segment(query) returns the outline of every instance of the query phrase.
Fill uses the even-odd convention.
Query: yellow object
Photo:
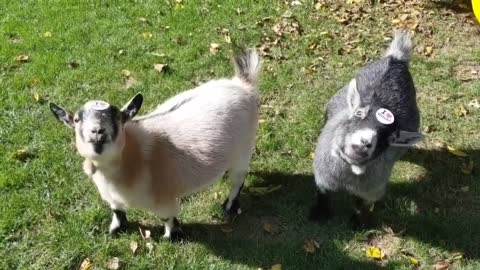
[[[480,0],[472,0],[472,5],[474,13],[476,17],[480,24]]]
[[[385,254],[380,250],[381,249],[375,246],[372,246],[366,250],[366,255],[369,259],[370,258],[378,260],[382,260],[385,256]]]

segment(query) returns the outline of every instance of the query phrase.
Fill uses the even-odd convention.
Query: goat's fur
[[[384,196],[388,180],[395,162],[406,150],[410,146],[423,138],[418,132],[420,117],[417,106],[414,84],[408,69],[408,64],[412,47],[409,34],[403,33],[396,33],[392,42],[384,57],[373,62],[362,68],[354,79],[334,96],[328,103],[326,113],[327,121],[319,137],[315,153],[313,168],[316,183],[319,189],[319,196],[331,191],[345,190],[363,200],[367,206],[380,199]],[[361,136],[356,141],[368,141],[370,149],[364,153],[368,158],[359,162],[353,161],[345,154],[346,141],[353,136]],[[395,122],[390,125],[384,125],[375,120],[375,113],[378,108],[386,108],[392,112],[395,117]],[[321,214],[314,212],[320,209],[327,211],[324,205],[317,205],[317,210],[312,209],[312,215]],[[318,204],[326,204],[325,199],[321,198]]]
[[[232,191],[226,203],[226,211],[230,210],[240,191],[253,153],[258,119],[258,103],[257,78],[260,68],[260,58],[254,49],[244,51],[234,59],[235,77],[228,79],[212,80],[191,90],[183,92],[166,101],[150,113],[133,119],[125,124],[117,139],[122,148],[118,155],[104,159],[87,158],[84,164],[85,173],[92,177],[103,199],[108,202],[113,210],[124,210],[128,208],[140,208],[152,211],[165,221],[165,237],[170,237],[173,227],[173,221],[179,212],[179,198],[208,187],[228,170],[232,185]],[[118,217],[115,214],[109,231],[115,230]],[[82,145],[77,144],[78,151],[82,153]]]

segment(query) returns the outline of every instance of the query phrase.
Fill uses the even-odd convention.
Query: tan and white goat
[[[180,93],[159,106],[152,112],[146,115],[134,118],[142,105],[143,97],[139,94],[121,109],[102,101],[89,101],[73,115],[51,102],[50,108],[56,118],[75,130],[77,151],[85,160],[83,166],[85,173],[92,178],[101,196],[110,206],[114,214],[108,232],[115,233],[124,229],[127,221],[125,210],[129,208],[137,208],[149,210],[158,215],[165,224],[165,238],[176,237],[181,233],[176,217],[180,211],[179,202],[181,197],[208,187],[228,170],[232,186],[230,194],[224,205],[225,212],[229,214],[239,213],[238,195],[243,185],[254,147],[256,131],[258,123],[258,106],[257,77],[260,67],[260,59],[255,49],[249,49],[242,52],[234,58],[235,76],[230,79],[213,80],[191,90]]]

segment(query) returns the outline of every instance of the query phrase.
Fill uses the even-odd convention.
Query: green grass
[[[379,56],[388,44],[386,40],[394,26],[391,21],[402,10],[408,13],[409,5],[376,4],[357,10],[357,6],[333,2],[316,9],[310,1],[302,1],[302,6],[292,6],[283,1],[184,1],[182,9],[172,1],[127,1],[97,4],[60,0],[56,1],[1,1],[0,17],[0,269],[78,269],[84,259],[90,258],[95,269],[106,268],[111,257],[118,257],[124,269],[268,269],[275,264],[282,264],[282,269],[416,269],[404,255],[415,256],[423,269],[430,269],[438,259],[451,259],[451,269],[480,269],[480,121],[480,110],[467,106],[470,100],[480,97],[480,80],[460,81],[456,75],[456,67],[480,63],[478,25],[464,16],[434,2],[423,4],[414,40],[417,48],[433,46],[433,56],[415,53],[410,67],[417,87],[423,127],[432,126],[427,139],[396,165],[388,193],[377,214],[383,225],[372,231],[353,232],[347,224],[348,205],[340,198],[341,216],[324,225],[313,224],[305,218],[315,196],[310,156],[323,123],[323,112],[326,101],[347,82],[364,62]],[[160,222],[153,214],[135,210],[129,212],[129,219],[151,229],[153,238],[145,241],[135,229],[112,240],[106,234],[111,214],[106,204],[102,202],[92,182],[82,173],[80,156],[76,155],[71,131],[55,120],[45,101],[53,101],[74,110],[89,99],[103,99],[120,106],[139,91],[145,96],[144,113],[169,97],[209,79],[233,74],[229,59],[233,51],[221,32],[227,28],[234,43],[258,47],[279,38],[265,59],[260,83],[262,123],[257,136],[257,147],[246,186],[282,185],[281,190],[258,196],[246,191],[241,194],[243,213],[231,225],[233,232],[225,233],[219,220],[220,204],[228,193],[228,183],[221,181],[208,190],[184,199],[181,217],[190,240],[184,243],[171,243],[160,238]],[[474,174],[464,175],[459,168],[467,160],[449,154],[439,143],[444,143],[464,150],[474,162]],[[297,21],[301,28],[301,32],[278,36],[271,28],[282,20]],[[365,250],[371,243],[381,247],[388,256],[380,263],[365,257]],[[318,241],[321,247],[312,254],[307,254],[302,247],[309,238]],[[264,222],[278,226],[279,234],[271,235],[263,230]],[[136,83],[126,90],[124,70],[129,70]],[[169,64],[169,71],[161,74],[152,68],[155,63]],[[220,51],[214,55],[209,52],[210,43],[220,43]],[[15,62],[15,56],[28,54],[30,61],[26,63]],[[355,41],[351,52],[338,53],[350,41]],[[134,255],[129,248],[130,241],[138,241],[139,248]],[[456,113],[462,104],[469,112],[465,117]],[[348,12],[346,25],[336,20]],[[151,39],[145,39],[143,33],[152,33]],[[38,103],[33,96],[37,94],[42,98]],[[146,243],[151,243],[154,248],[150,252]],[[69,67],[74,61],[79,67]]]

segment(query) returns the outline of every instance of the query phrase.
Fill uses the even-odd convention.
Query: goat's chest
[[[92,175],[92,178],[99,192],[102,199],[108,203],[109,203],[112,208],[150,208],[155,203],[150,195],[151,191],[150,178],[148,175],[142,175],[142,177],[138,177],[134,182],[129,182],[119,181],[122,177],[109,176],[99,171]]]

